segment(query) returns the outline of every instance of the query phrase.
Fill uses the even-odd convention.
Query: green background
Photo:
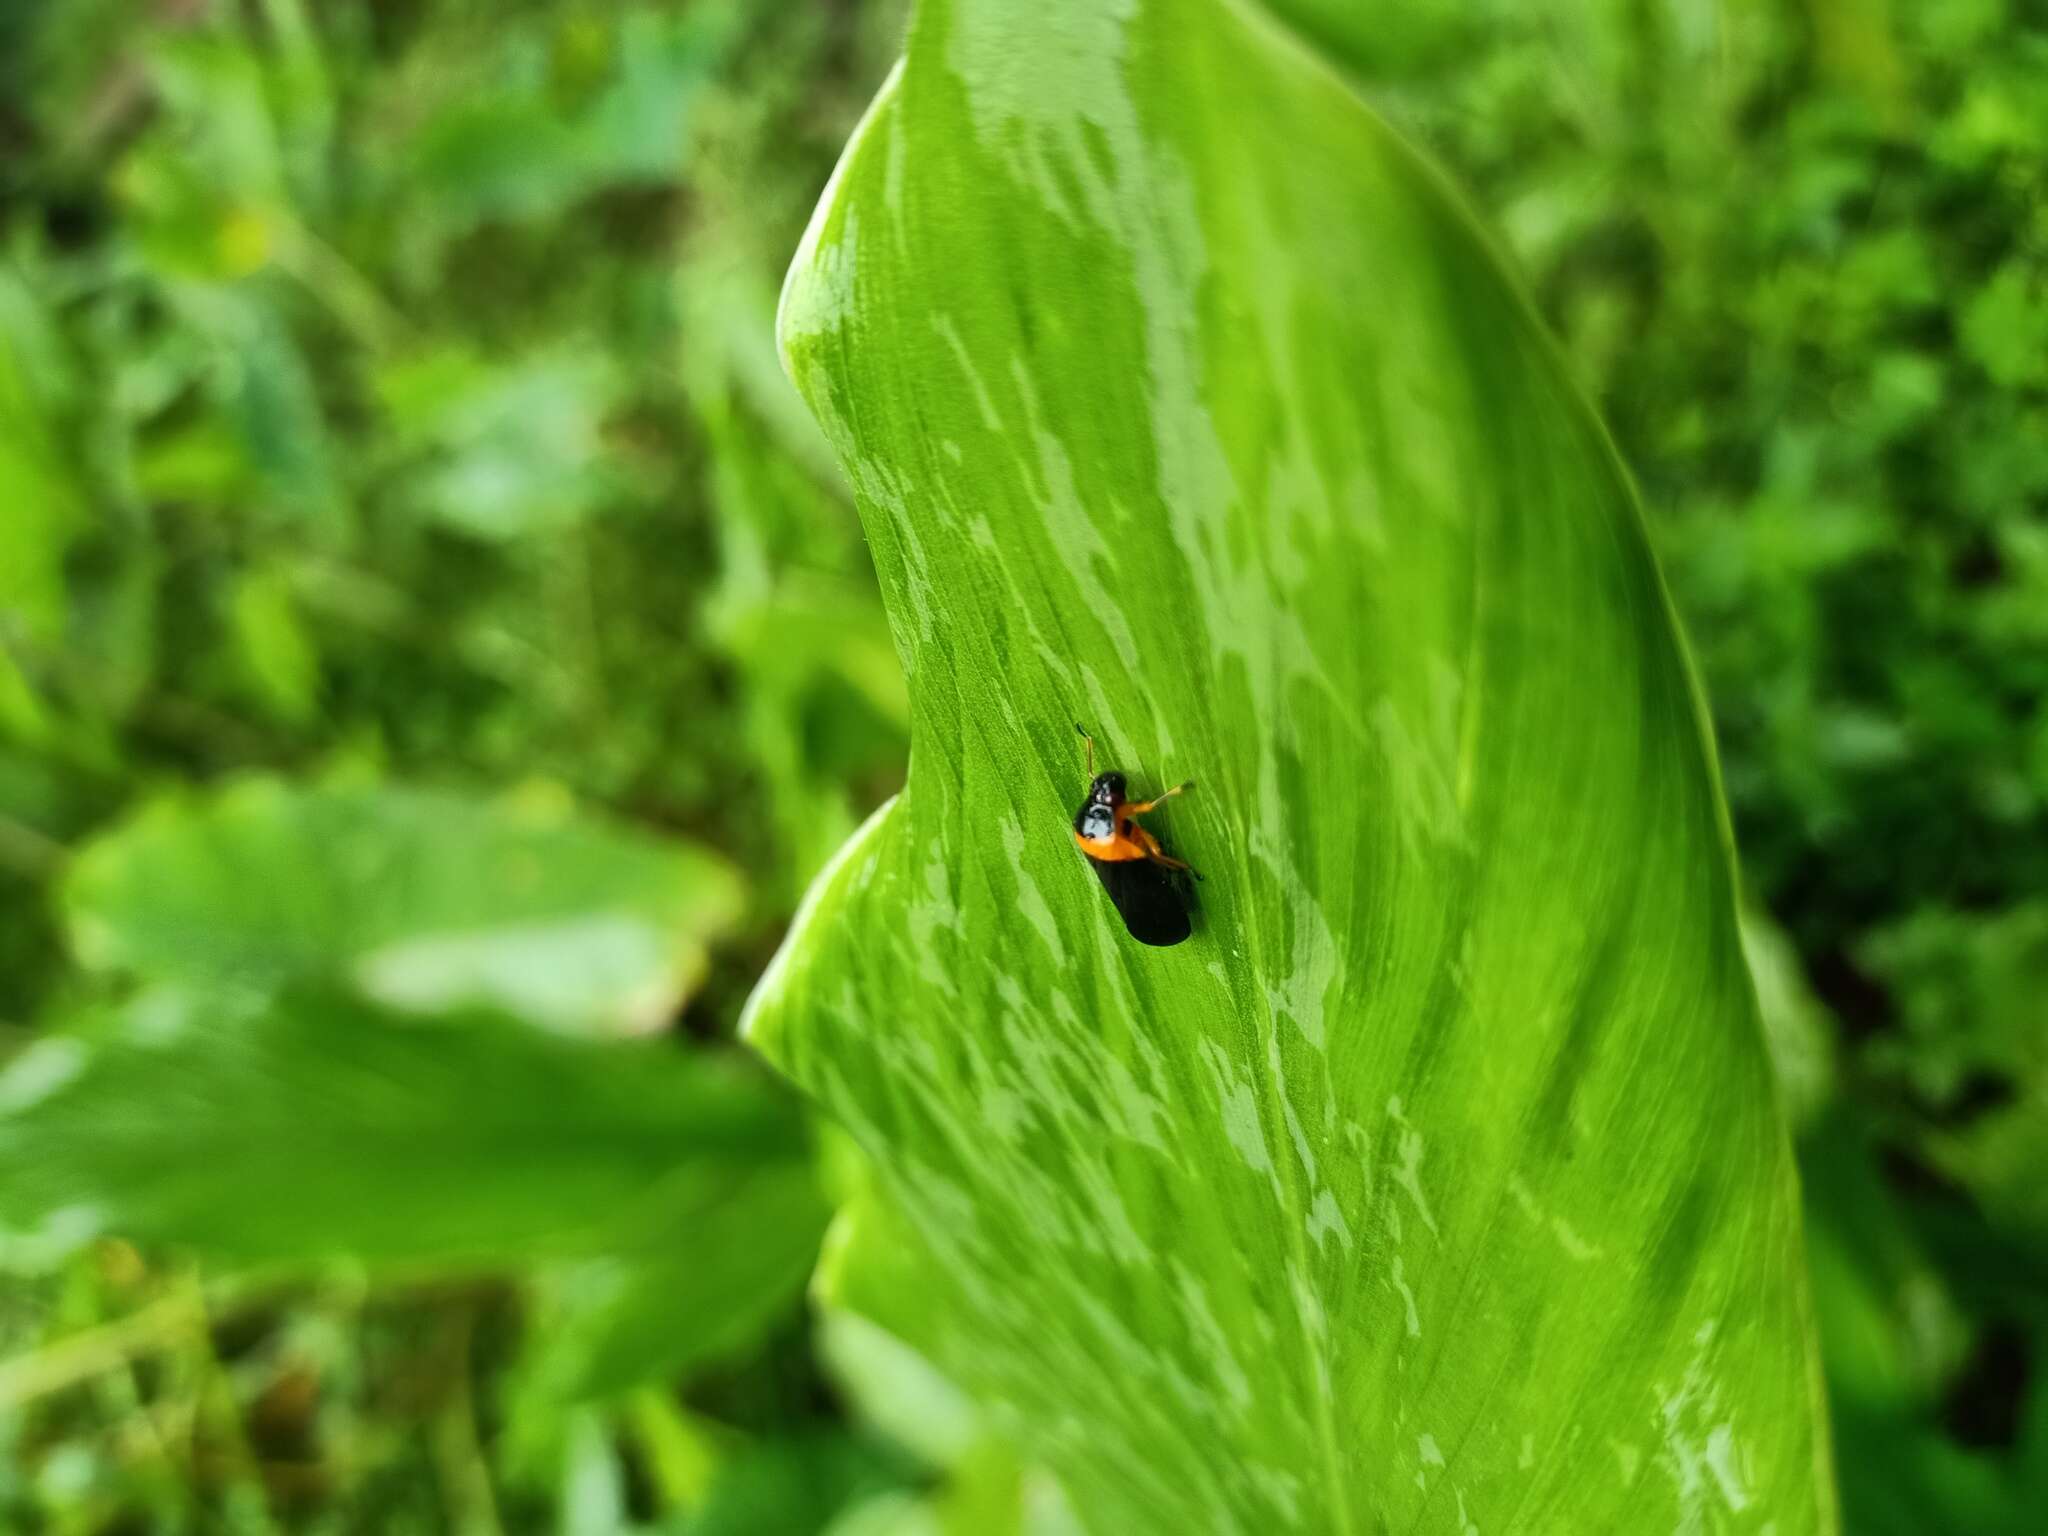
[[[443,869],[494,870],[488,892],[334,879],[235,958],[235,979],[363,966],[397,992],[626,1034],[675,1018],[676,1070],[729,1070],[722,1045],[811,873],[903,776],[907,706],[849,497],[773,356],[773,293],[836,153],[899,45],[898,5],[69,2],[0,14],[0,1049],[85,1031],[128,1000],[181,878],[216,906],[348,868],[349,850],[450,838]],[[2048,1494],[2048,711],[2048,16],[1999,0],[1409,4],[1276,6],[1453,173],[1509,247],[1622,449],[1707,685],[1752,913],[1746,938],[1795,1126],[1849,1531],[2029,1531]],[[679,1294],[509,1204],[445,1254],[225,1285],[170,1247],[38,1232],[0,1243],[0,1526],[37,1530],[812,1530],[944,1484],[956,1515],[1014,1473],[931,1441],[945,1416],[850,1402],[805,1321],[798,1288],[817,1238],[816,1197],[766,1161],[753,1210],[786,1217],[787,1241],[703,1305],[725,1333],[655,1348]],[[576,1000],[475,981],[478,958],[403,947],[454,906],[527,939],[542,921],[589,983]],[[672,954],[588,921],[618,911],[702,930]],[[275,1246],[275,1193],[211,1241],[241,1255]],[[535,803],[586,818],[551,842],[529,825]],[[692,1221],[716,1231],[717,1201],[685,1190]],[[564,1316],[610,1320],[564,1350]],[[666,1210],[617,1243],[656,1245]]]

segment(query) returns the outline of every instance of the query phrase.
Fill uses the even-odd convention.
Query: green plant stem
[[[128,1316],[60,1338],[26,1355],[0,1363],[0,1412],[6,1412],[126,1365],[139,1356],[158,1353],[178,1345],[206,1320],[203,1307],[197,1295],[181,1290]]]
[[[434,1461],[448,1515],[449,1529],[461,1536],[504,1536],[493,1490],[491,1472],[476,1426],[475,1405],[471,1382],[475,1305],[466,1302],[453,1309],[447,1328],[447,1393],[434,1420],[432,1434]]]
[[[231,1373],[213,1344],[213,1321],[197,1278],[186,1281],[190,1324],[188,1331],[198,1375],[200,1414],[210,1413],[225,1450],[230,1476],[228,1494],[239,1526],[270,1536],[279,1531],[270,1511],[269,1496],[254,1447],[249,1438]]]

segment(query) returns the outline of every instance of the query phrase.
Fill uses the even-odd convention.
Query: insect
[[[1126,799],[1126,776],[1115,771],[1093,774],[1093,740],[1078,723],[1076,729],[1088,744],[1089,792],[1074,820],[1074,838],[1100,880],[1132,937],[1149,946],[1171,946],[1188,939],[1191,929],[1187,903],[1179,878],[1183,873],[1201,879],[1189,865],[1166,854],[1158,839],[1133,818],[1194,787],[1193,781],[1184,782],[1149,801],[1134,804]]]

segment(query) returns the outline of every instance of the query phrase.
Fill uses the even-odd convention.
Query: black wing
[[[1132,937],[1144,944],[1163,947],[1177,944],[1190,937],[1191,927],[1186,897],[1172,870],[1147,860],[1100,861],[1090,858],[1090,862]]]

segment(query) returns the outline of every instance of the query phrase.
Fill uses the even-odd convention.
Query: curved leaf
[[[659,1027],[704,969],[706,946],[738,913],[739,885],[730,868],[711,854],[576,816],[562,796],[536,793],[489,802],[440,791],[367,787],[305,789],[254,779],[203,801],[165,800],[82,851],[65,888],[74,946],[83,963],[172,982],[269,986],[302,976],[344,976],[388,1004],[425,1010],[483,1001],[561,1029],[619,1033]]]
[[[829,869],[749,1010],[751,1038],[850,1127],[872,1158],[895,1254],[923,1286],[887,1317],[1056,1473],[1095,1532],[1828,1532],[1834,1526],[1790,1160],[1736,932],[1728,832],[1697,694],[1622,471],[1525,304],[1453,198],[1331,74],[1263,18],[1222,0],[924,0],[905,62],[849,147],[791,273],[780,320],[786,361],[851,472],[913,696],[910,782]],[[1067,832],[1084,784],[1075,719],[1138,787],[1201,781],[1154,822],[1207,876],[1193,940],[1155,951],[1125,938]]]

